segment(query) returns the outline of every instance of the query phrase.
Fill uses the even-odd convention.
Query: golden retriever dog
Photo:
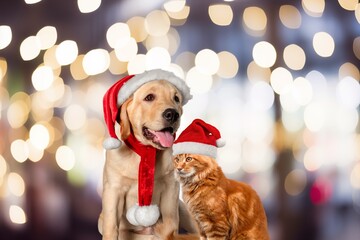
[[[173,235],[177,233],[179,226],[179,185],[174,177],[174,168],[172,162],[172,152],[171,147],[174,140],[174,135],[179,126],[182,113],[182,107],[191,97],[188,87],[180,89],[167,79],[169,73],[156,70],[155,79],[148,78],[129,94],[122,103],[117,113],[117,120],[120,126],[120,138],[125,141],[132,134],[142,145],[152,147],[156,149],[154,184],[151,204],[157,205],[161,216],[153,226],[136,226],[130,223],[126,216],[128,210],[138,202],[138,177],[141,157],[126,144],[122,144],[117,148],[106,150],[106,159],[104,167],[103,180],[102,211],[99,218],[98,227],[104,240],[162,239],[172,239]],[[197,231],[185,219],[183,224],[187,224],[190,231]],[[184,213],[186,218],[189,217],[184,209],[180,210]],[[175,76],[170,74],[170,78]]]

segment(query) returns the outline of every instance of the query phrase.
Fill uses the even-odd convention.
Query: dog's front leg
[[[176,181],[172,180],[169,175],[169,179],[165,182],[169,183],[165,188],[161,194],[160,210],[162,218],[162,222],[157,223],[154,229],[155,235],[163,239],[170,239],[169,237],[178,232],[179,220],[179,214],[178,210],[179,200],[179,185]]]
[[[102,212],[103,216],[103,225],[102,230],[103,240],[118,240],[118,234],[119,220],[118,216],[122,216],[123,206],[119,206],[125,204],[119,199],[124,199],[120,196],[120,189],[116,187],[105,184],[103,194],[102,204],[103,208]]]

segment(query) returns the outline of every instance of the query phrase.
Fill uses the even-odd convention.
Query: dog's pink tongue
[[[174,136],[169,132],[153,131],[152,133],[156,136],[154,140],[159,142],[163,147],[171,147],[173,144],[174,140]]]

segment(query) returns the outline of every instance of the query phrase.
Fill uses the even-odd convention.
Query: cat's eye
[[[192,161],[192,157],[186,157],[185,161],[188,162]]]
[[[154,100],[155,99],[155,95],[153,94],[148,94],[144,99],[145,101],[149,101],[149,102]]]

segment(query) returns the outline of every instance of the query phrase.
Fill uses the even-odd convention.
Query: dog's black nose
[[[162,115],[165,120],[170,123],[171,123],[171,124],[176,122],[179,118],[179,113],[174,109],[169,108],[165,110]]]

